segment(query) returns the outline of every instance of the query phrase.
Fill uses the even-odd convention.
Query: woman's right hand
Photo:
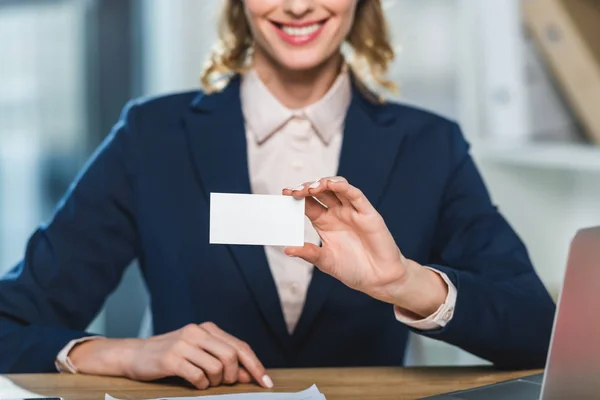
[[[183,378],[199,389],[204,389],[222,384],[249,383],[254,380],[267,389],[274,385],[267,375],[264,367],[248,344],[223,331],[213,323],[208,322],[200,325],[191,324],[173,332],[145,339],[100,339],[83,342],[72,349],[69,355],[70,360],[80,373],[98,375],[123,376],[134,380],[147,381],[176,376]]]

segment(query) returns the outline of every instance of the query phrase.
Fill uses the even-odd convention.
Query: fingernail
[[[284,190],[288,190],[293,191],[294,188],[292,187],[285,187]]]
[[[265,386],[270,389],[274,387],[274,385],[272,380],[268,375],[264,375],[266,376],[263,376],[262,380]]]
[[[305,189],[304,185],[299,185],[301,186],[298,186],[292,189],[292,191],[301,191]]]
[[[309,189],[315,189],[319,187],[321,183],[320,180],[318,180],[316,181],[309,186]]]

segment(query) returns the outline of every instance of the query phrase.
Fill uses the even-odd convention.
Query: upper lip
[[[324,18],[324,19],[308,21],[279,21],[271,20],[271,22],[279,26],[288,26],[295,27],[299,28],[313,25],[318,23],[322,23],[326,21],[327,19],[328,18]]]

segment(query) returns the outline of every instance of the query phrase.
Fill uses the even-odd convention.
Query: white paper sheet
[[[210,216],[210,244],[219,244],[261,245],[284,246],[304,246],[304,220],[305,200],[297,200],[290,196],[274,195],[256,195],[211,193]]]
[[[151,399],[154,400],[264,400],[326,400],[325,396],[320,392],[316,385],[315,385],[304,391],[296,393],[244,393],[238,394],[218,395],[194,397],[163,398]],[[106,393],[105,400],[120,400],[107,394]]]
[[[10,380],[9,378],[0,376],[0,399],[17,399],[21,398],[25,399],[30,398],[41,398],[45,396],[35,393],[31,392],[19,386]]]

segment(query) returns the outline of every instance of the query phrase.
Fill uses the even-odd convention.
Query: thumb
[[[304,247],[286,247],[285,254],[292,257],[297,257],[302,259],[314,265],[318,265],[323,250],[322,248],[311,243],[305,242]]]

